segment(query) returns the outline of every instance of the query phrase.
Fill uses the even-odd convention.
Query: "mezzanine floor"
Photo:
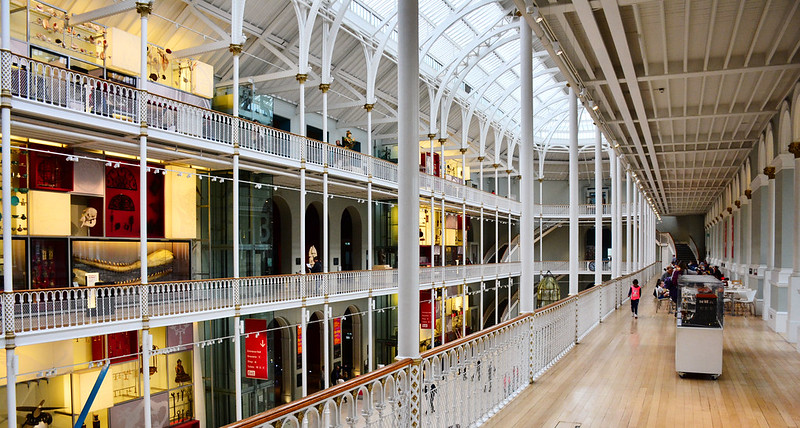
[[[653,299],[648,296],[643,299],[638,320],[632,318],[627,304],[612,314],[564,358],[486,423],[485,427],[662,427],[799,427],[800,421],[800,353],[780,335],[771,331],[760,317],[726,317],[724,334],[723,373],[717,381],[698,377],[681,379],[674,370],[675,329],[673,316],[662,310],[657,313]],[[651,283],[645,290],[652,292]]]

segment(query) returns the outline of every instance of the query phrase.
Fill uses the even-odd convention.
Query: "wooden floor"
[[[800,353],[781,336],[771,331],[759,317],[725,316],[723,372],[717,381],[697,376],[681,379],[674,370],[675,334],[675,318],[662,310],[657,313],[654,300],[649,295],[641,300],[639,320],[632,319],[628,304],[611,315],[565,357],[483,426],[492,427],[724,427],[800,427]],[[651,291],[652,283],[644,290]]]

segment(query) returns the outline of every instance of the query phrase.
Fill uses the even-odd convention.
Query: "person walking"
[[[641,288],[638,283],[637,279],[633,279],[633,285],[630,287],[628,295],[631,300],[631,306],[632,316],[638,319],[638,308],[639,302],[641,295]]]

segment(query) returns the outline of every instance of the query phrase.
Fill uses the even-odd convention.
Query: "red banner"
[[[297,325],[296,330],[297,356],[298,354],[298,356],[302,354],[302,329],[300,325]]]
[[[333,318],[333,345],[340,345],[342,341],[342,318]]]
[[[268,380],[268,363],[267,340],[266,332],[267,326],[267,321],[262,319],[245,319],[245,331],[246,335],[245,342],[245,364],[246,368],[245,375],[248,378],[261,379]]]
[[[432,295],[431,290],[420,290],[420,327],[424,329],[431,329],[433,325],[432,323],[434,318],[432,304]]]

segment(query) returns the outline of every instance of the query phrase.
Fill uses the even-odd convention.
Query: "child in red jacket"
[[[638,283],[637,279],[633,279],[633,285],[630,287],[628,295],[631,300],[631,306],[632,316],[638,319],[638,308],[639,302],[641,295],[641,288]]]

